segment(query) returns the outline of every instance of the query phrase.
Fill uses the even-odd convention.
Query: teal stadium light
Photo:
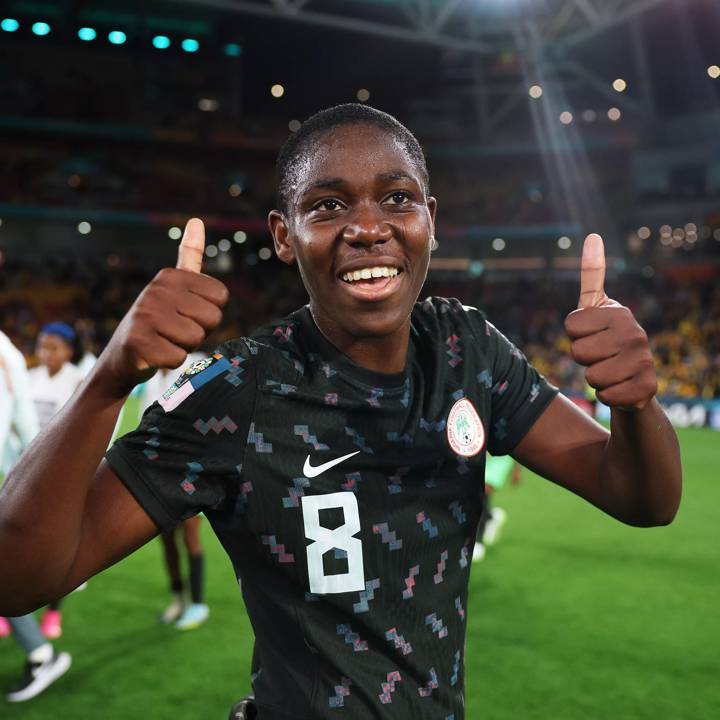
[[[36,35],[41,36],[45,36],[49,34],[51,30],[49,23],[39,21],[32,24],[32,32]]]
[[[112,30],[108,35],[108,41],[112,44],[117,45],[121,45],[125,43],[127,39],[126,33],[116,30]]]
[[[225,55],[229,57],[239,57],[242,53],[242,48],[239,44],[235,43],[230,43],[225,46],[224,51]]]
[[[190,38],[186,38],[182,40],[181,45],[182,49],[186,52],[191,53],[197,52],[199,49],[199,43],[196,39]]]
[[[78,36],[80,40],[88,42],[94,40],[96,37],[96,32],[93,28],[87,27],[83,27],[78,30]]]
[[[471,277],[479,277],[484,273],[485,268],[482,262],[475,260],[470,263],[468,270]]]
[[[153,46],[157,49],[163,50],[169,48],[171,43],[170,39],[166,36],[158,35],[152,38],[152,42]]]
[[[16,32],[19,28],[19,23],[16,19],[12,18],[4,18],[0,23],[2,30],[6,32]]]

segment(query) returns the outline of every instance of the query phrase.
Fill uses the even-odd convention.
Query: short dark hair
[[[393,116],[367,105],[356,103],[347,103],[328,108],[313,115],[304,122],[299,129],[288,138],[280,150],[276,163],[277,203],[278,208],[284,215],[289,211],[293,187],[297,181],[298,171],[303,158],[311,149],[312,144],[318,140],[320,135],[344,125],[362,124],[375,126],[387,133],[403,144],[408,154],[420,173],[426,192],[429,192],[429,179],[425,157],[419,142],[413,134]]]

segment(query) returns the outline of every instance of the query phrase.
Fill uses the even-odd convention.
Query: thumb
[[[201,273],[205,247],[205,234],[203,221],[197,218],[191,218],[187,223],[178,250],[178,256],[176,268],[197,273]]]
[[[604,287],[606,264],[603,240],[600,235],[594,233],[587,236],[584,243],[581,265],[580,295],[578,305],[578,309],[600,306],[606,298]]]

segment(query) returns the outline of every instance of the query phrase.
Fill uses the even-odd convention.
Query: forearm
[[[678,441],[674,430],[657,401],[653,400],[643,408],[626,411],[616,408],[612,409],[611,434],[605,450],[602,472],[601,485],[615,516],[626,523],[641,526],[664,525],[670,523],[675,516],[680,502],[682,477]]]
[[[97,374],[92,373],[76,394],[29,446],[8,477],[0,495],[0,589],[5,600],[20,593],[27,595],[29,587],[40,598],[54,594],[55,589],[61,587],[76,555],[82,532],[83,516],[89,487],[109,441],[124,398],[104,390]]]

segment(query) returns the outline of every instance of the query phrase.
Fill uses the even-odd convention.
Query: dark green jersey
[[[463,718],[463,659],[470,564],[478,518],[483,506],[485,450],[504,455],[513,449],[557,392],[529,365],[523,355],[476,310],[453,300],[432,298],[415,305],[406,371],[384,375],[356,366],[320,335],[306,307],[253,337],[225,343],[213,357],[191,366],[145,415],[139,430],[119,440],[108,453],[109,463],[159,527],[164,529],[201,510],[206,514],[233,563],[256,635],[256,667],[253,684],[262,720],[345,718],[349,719],[443,720]]]

